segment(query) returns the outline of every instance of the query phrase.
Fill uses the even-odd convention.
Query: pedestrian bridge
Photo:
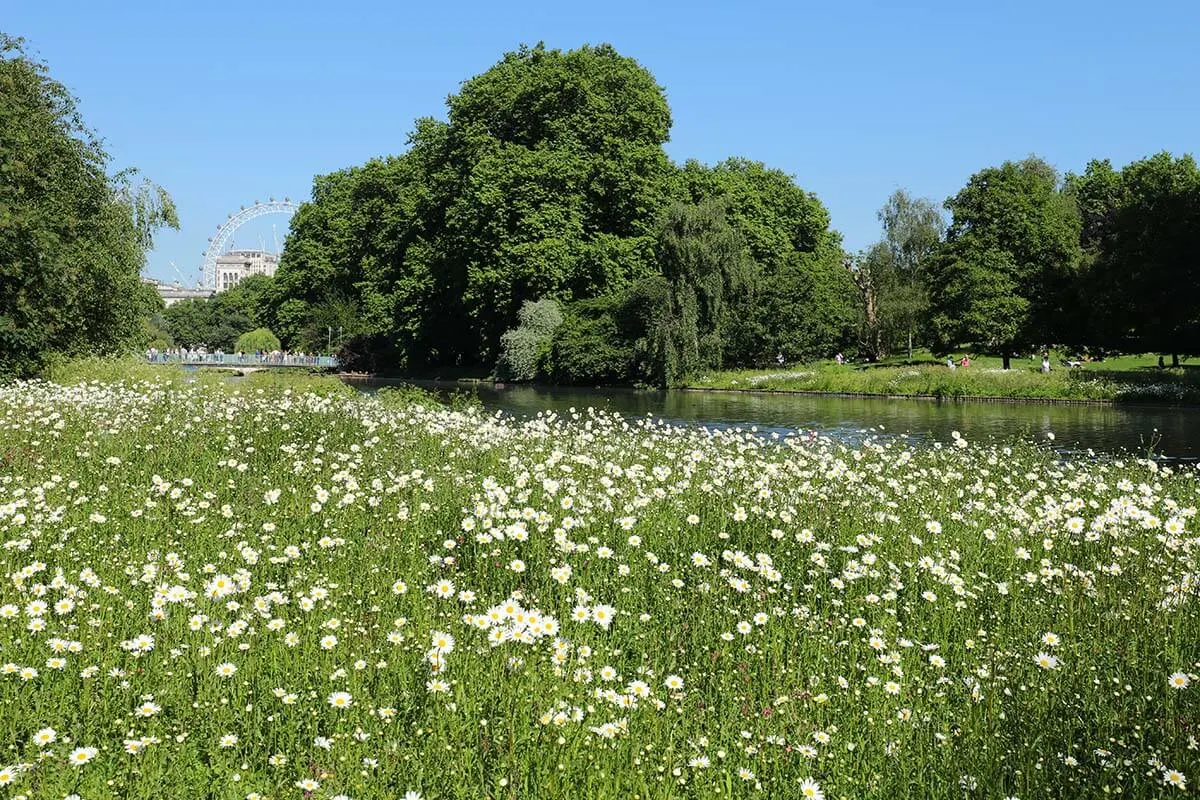
[[[240,355],[203,353],[186,355],[157,353],[146,357],[148,364],[172,364],[195,368],[238,369],[243,371],[263,369],[303,369],[336,370],[340,365],[336,356],[316,356],[289,354]]]

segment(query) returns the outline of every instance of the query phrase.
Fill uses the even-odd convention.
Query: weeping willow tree
[[[660,275],[651,280],[659,285],[646,292],[658,297],[659,311],[652,317],[645,341],[641,345],[650,381],[663,386],[673,385],[702,370],[720,368],[728,310],[727,297],[748,280],[748,267],[740,238],[727,221],[723,204],[715,200],[706,200],[698,204],[674,203],[667,208],[660,223],[655,250]]]

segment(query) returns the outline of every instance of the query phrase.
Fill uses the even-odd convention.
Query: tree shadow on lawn
[[[1095,369],[1088,369],[1086,365],[1078,368],[1070,369],[1069,375],[1071,380],[1106,380],[1116,383],[1132,385],[1147,385],[1161,383],[1176,383],[1191,386],[1200,386],[1200,365],[1181,365],[1177,368],[1169,367],[1160,369],[1156,366],[1144,366],[1121,370]]]
[[[1155,366],[1146,366],[1123,370],[1089,370],[1085,368],[1071,369],[1067,381],[1074,383],[1103,382],[1116,385],[1118,389],[1115,403],[1163,403],[1200,404],[1200,365],[1186,365],[1182,367],[1161,369]]]

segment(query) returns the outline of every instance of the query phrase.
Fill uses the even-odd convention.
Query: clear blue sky
[[[231,2],[85,3],[78,0],[8,0],[0,17],[0,30],[26,38],[31,47],[78,96],[87,122],[105,138],[116,167],[135,166],[171,191],[181,211],[182,231],[163,233],[145,271],[155,277],[171,278],[170,260],[194,280],[208,236],[237,207],[273,196],[307,199],[313,176],[404,149],[414,117],[445,114],[444,97],[523,42],[564,48],[607,42],[645,66],[666,90],[674,121],[668,152],[677,161],[745,156],[785,170],[824,201],[849,250],[863,249],[879,236],[875,211],[897,186],[941,202],[984,166],[1036,152],[1062,170],[1081,170],[1091,157],[1108,157],[1119,165],[1161,150],[1195,152],[1200,126],[1200,5],[1189,2],[911,2],[659,3],[652,0],[578,3],[378,2],[374,0]],[[271,244],[271,217],[239,234],[239,245]]]

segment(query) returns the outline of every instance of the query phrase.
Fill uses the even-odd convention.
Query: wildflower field
[[[62,385],[34,381],[0,388],[0,798],[709,798],[1046,798],[1186,796],[1195,770],[1200,659],[1197,471],[1138,460],[1064,461],[1045,449],[954,440],[920,450],[882,437],[853,448],[820,438],[672,427],[590,411],[517,420],[386,395],[373,399],[335,390],[130,380]]]

